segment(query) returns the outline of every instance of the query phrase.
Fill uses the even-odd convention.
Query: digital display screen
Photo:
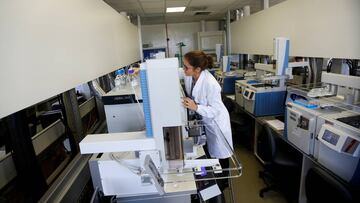
[[[305,130],[308,130],[309,128],[309,119],[306,118],[302,116],[301,115],[299,123],[299,127]]]
[[[254,92],[251,92],[250,97],[248,98],[252,99],[254,94]]]
[[[331,144],[336,145],[338,141],[340,136],[328,130],[325,130],[324,135],[323,133],[322,139],[326,141]]]
[[[248,91],[245,91],[244,95],[247,97],[249,93]]]

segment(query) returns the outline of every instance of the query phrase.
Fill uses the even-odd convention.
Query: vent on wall
[[[202,11],[197,11],[199,12],[195,12],[194,15],[208,15],[212,12]]]
[[[186,8],[187,13],[188,12],[193,12],[204,11],[208,8],[205,6],[200,6],[198,7],[190,7]]]
[[[201,15],[209,15],[211,12],[207,10],[206,11],[207,7],[205,6],[201,6],[203,7],[188,7],[186,10],[186,12],[191,13],[191,14],[196,16]]]

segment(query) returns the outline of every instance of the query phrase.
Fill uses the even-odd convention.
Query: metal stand
[[[78,147],[78,143],[84,138],[83,128],[82,126],[80,112],[75,91],[75,89],[72,89],[68,91],[63,93],[62,96],[66,114],[66,115],[63,116],[67,118],[67,122],[70,128],[76,144],[76,152],[74,152],[75,155],[77,151],[79,151]]]
[[[23,110],[6,117],[6,121],[9,128],[10,139],[13,152],[12,158],[13,158],[16,169],[17,175],[17,180],[19,184],[20,189],[24,191],[26,196],[24,201],[29,202],[37,202],[40,198],[43,193],[47,190],[47,185],[46,180],[42,173],[42,171],[37,159],[26,119],[26,110]]]
[[[176,44],[179,48],[179,64],[181,68],[183,65],[183,64],[182,57],[183,59],[182,51],[182,47],[185,46],[187,46],[182,42],[180,42]]]
[[[232,203],[234,203],[235,202],[234,195],[232,179],[229,179],[229,184],[230,182],[229,186],[230,194],[230,199]]]

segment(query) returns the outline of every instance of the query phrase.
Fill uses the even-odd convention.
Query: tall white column
[[[269,8],[269,0],[263,0],[263,8],[264,10]]]
[[[139,15],[137,17],[137,22],[139,39],[139,43],[140,49],[139,48],[140,52],[140,59],[142,63],[143,60],[143,54],[142,39],[141,24],[141,19]]]
[[[231,17],[230,10],[228,10],[227,15],[226,33],[226,51],[227,49],[226,55],[229,55],[231,52],[231,36],[230,31],[231,33],[230,26],[230,19]]]

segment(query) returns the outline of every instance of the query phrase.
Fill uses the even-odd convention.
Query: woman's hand
[[[184,107],[185,107],[191,110],[196,111],[197,111],[198,106],[197,105],[194,100],[191,99],[187,97],[183,97],[183,103]]]

